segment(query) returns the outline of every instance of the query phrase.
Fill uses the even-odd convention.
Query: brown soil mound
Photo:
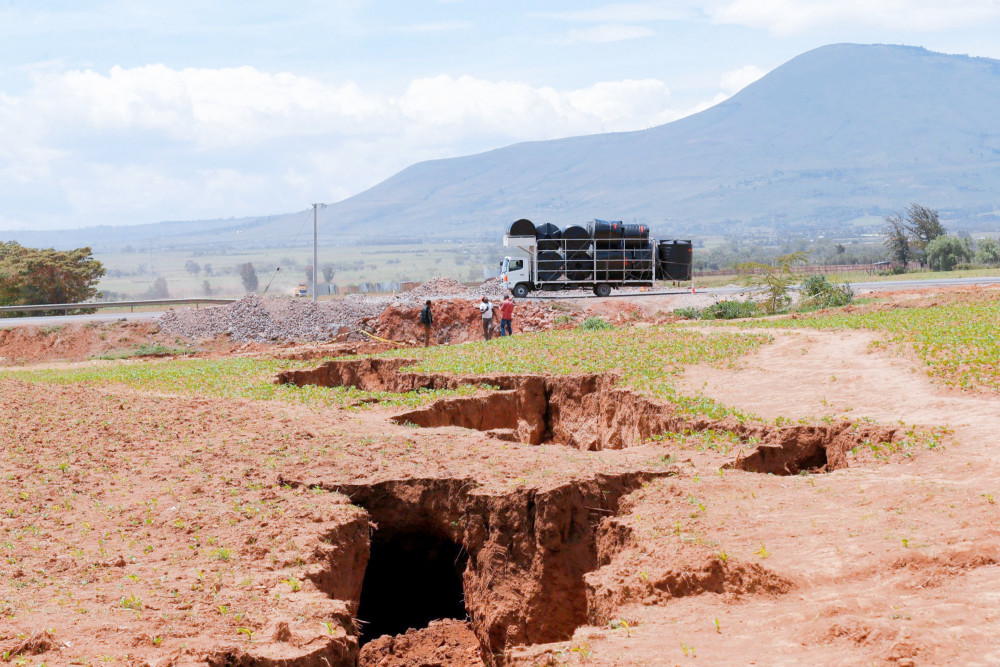
[[[409,630],[404,635],[392,636],[386,635],[371,641],[362,648],[357,667],[481,667],[484,663],[477,638],[466,622],[454,620],[433,621],[427,628]]]
[[[431,342],[438,345],[483,340],[482,317],[477,305],[478,301],[464,298],[436,300],[432,302],[434,323],[432,327]],[[416,344],[423,341],[423,328],[419,320],[419,314],[422,306],[390,305],[377,317],[365,323],[380,337],[395,341]],[[513,315],[512,329],[515,334],[553,328],[558,314],[547,305],[528,301],[516,303]],[[493,320],[494,336],[499,336],[499,314],[495,313]]]
[[[71,324],[48,327],[17,327],[0,330],[0,365],[18,365],[56,361],[80,361],[114,351],[127,351],[149,343],[161,343],[178,347],[172,338],[160,335],[158,326],[152,323],[118,322],[112,323]]]

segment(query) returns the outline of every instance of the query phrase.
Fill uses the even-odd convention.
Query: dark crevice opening
[[[422,629],[435,619],[450,619],[466,620],[467,616],[464,599],[463,576],[468,560],[467,553],[455,542],[445,537],[413,529],[398,531],[380,529],[372,537],[370,558],[365,572],[357,617],[361,622],[360,644],[364,644],[383,635],[396,635],[404,633],[409,629]]]
[[[812,472],[825,471],[828,463],[827,454],[825,447],[819,446],[811,455],[796,462],[792,465],[797,469],[790,471],[793,474],[797,474],[801,471],[810,471]]]

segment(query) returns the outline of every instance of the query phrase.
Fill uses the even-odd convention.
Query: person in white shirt
[[[487,297],[483,296],[481,301],[478,305],[479,310],[481,311],[484,336],[487,341],[491,339],[493,319],[493,313],[494,307]]]

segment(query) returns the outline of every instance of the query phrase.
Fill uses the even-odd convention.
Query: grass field
[[[228,358],[224,359],[176,359],[168,361],[139,361],[71,369],[50,369],[34,371],[11,371],[0,373],[0,379],[9,378],[30,382],[65,384],[82,384],[98,386],[121,385],[134,389],[174,395],[232,399],[269,400],[312,405],[348,408],[374,400],[386,406],[416,406],[446,395],[463,395],[473,393],[478,387],[464,386],[454,390],[421,390],[399,394],[384,392],[369,392],[348,387],[330,388],[313,386],[275,385],[272,378],[281,370],[314,367],[319,362],[264,359]]]
[[[624,383],[643,393],[676,403],[686,412],[720,416],[729,413],[715,403],[679,395],[672,383],[688,365],[699,363],[727,363],[770,341],[770,336],[729,333],[703,334],[668,325],[594,331],[572,330],[529,334],[464,345],[399,350],[388,354],[419,358],[416,370],[462,374],[511,373],[542,373],[555,374],[620,372]],[[0,372],[0,378],[8,377],[30,382],[77,383],[96,385],[123,385],[139,390],[178,395],[271,400],[319,405],[350,406],[366,399],[375,399],[384,405],[418,405],[444,395],[472,393],[476,387],[395,394],[362,391],[350,388],[329,389],[311,386],[274,385],[271,379],[281,370],[314,366],[319,362],[264,359],[231,358],[227,359],[176,359],[168,361],[138,361],[75,369]]]
[[[397,356],[416,356],[421,359],[415,370],[461,374],[500,373],[542,373],[560,375],[575,373],[620,373],[624,384],[648,395],[675,403],[686,413],[720,417],[731,413],[714,402],[680,395],[674,387],[674,380],[683,373],[685,366],[701,363],[729,363],[772,340],[766,335],[703,334],[668,325],[645,327],[630,327],[600,331],[556,331],[502,338],[491,342],[392,352]]]
[[[909,281],[916,283],[923,280],[939,280],[944,279],[967,278],[1000,277],[1000,268],[996,267],[965,269],[949,271],[935,271],[925,270],[896,275],[873,275],[865,271],[859,271],[825,274],[826,278],[832,283],[843,283]],[[704,288],[725,286],[735,284],[739,285],[746,283],[740,276],[736,275],[723,276],[696,277],[695,282],[698,287]],[[920,284],[914,284],[914,288],[918,288]]]
[[[783,328],[864,329],[883,333],[886,337],[882,345],[909,345],[921,360],[925,373],[936,381],[950,387],[1000,392],[1000,306],[992,296],[984,295],[976,299],[936,305],[867,310],[859,312],[834,311],[790,319],[743,321],[740,326]]]

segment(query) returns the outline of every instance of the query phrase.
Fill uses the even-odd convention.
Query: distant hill
[[[522,217],[562,224],[599,217],[647,222],[663,236],[687,237],[762,229],[776,231],[837,230],[866,215],[878,217],[916,202],[938,209],[953,228],[1000,229],[1000,61],[934,53],[918,47],[840,44],[822,47],[796,57],[726,101],[693,116],[647,130],[517,144],[480,154],[415,164],[374,187],[321,211],[321,224],[327,241],[332,231],[346,235],[449,237],[500,233],[510,221]],[[91,246],[156,236],[186,242],[233,240],[236,228],[280,239],[308,213],[302,212],[286,216],[69,231],[57,237],[69,245],[89,237]],[[29,233],[12,235],[29,243]]]

